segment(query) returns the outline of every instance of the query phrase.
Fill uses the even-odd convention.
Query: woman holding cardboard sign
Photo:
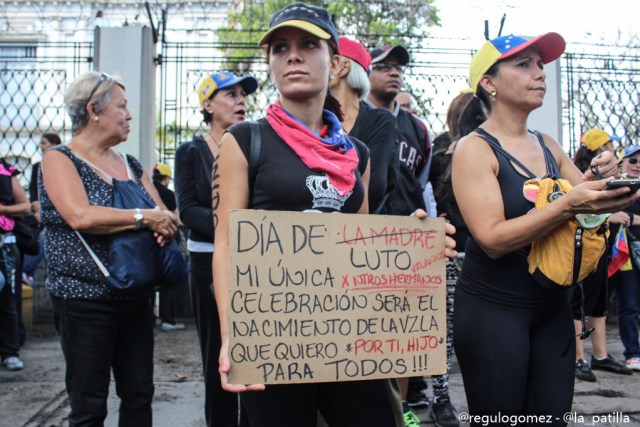
[[[567,297],[561,288],[542,287],[530,273],[527,260],[532,242],[566,224],[577,214],[618,211],[638,198],[627,190],[607,190],[605,180],[594,180],[597,175],[610,176],[617,174],[617,161],[611,153],[603,153],[591,162],[592,169],[582,174],[556,141],[550,137],[528,131],[527,121],[530,113],[542,105],[546,88],[543,64],[556,60],[564,52],[565,42],[558,33],[549,33],[531,40],[511,35],[487,41],[474,56],[470,64],[469,83],[475,95],[458,124],[476,129],[457,143],[453,159],[452,179],[456,200],[471,234],[466,244],[464,262],[456,290],[454,315],[455,349],[463,377],[470,414],[478,416],[545,415],[552,425],[565,425],[562,416],[570,411],[573,395],[575,352],[575,334]],[[541,208],[535,209],[541,199],[531,196],[539,177],[564,178],[575,186],[567,193]],[[476,119],[484,109],[489,112],[486,120]]]
[[[218,165],[217,189],[220,203],[214,214],[216,248],[213,257],[214,288],[219,311],[223,343],[219,361],[223,387],[228,391],[243,392],[241,399],[252,427],[293,425],[316,427],[318,410],[330,425],[373,426],[395,425],[390,399],[381,380],[303,384],[272,385],[254,384],[248,386],[228,383],[230,360],[228,354],[229,334],[228,330],[229,210],[248,208],[274,210],[358,213],[368,213],[367,188],[369,176],[368,151],[363,144],[344,135],[339,120],[340,114],[334,99],[328,95],[329,78],[340,70],[337,33],[327,11],[319,7],[296,3],[287,6],[274,14],[269,29],[259,42],[266,49],[271,75],[280,93],[280,100],[269,106],[266,118],[257,122],[261,145],[257,168],[250,167],[251,127],[243,123],[232,126],[224,137]],[[318,204],[321,189],[328,189],[332,196],[325,204]]]

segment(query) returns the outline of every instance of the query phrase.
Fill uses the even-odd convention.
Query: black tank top
[[[365,193],[361,174],[365,171],[369,158],[368,148],[360,141],[351,138],[358,152],[359,164],[356,170],[356,181],[353,191],[345,196],[340,196],[333,188],[324,174],[309,169],[300,158],[276,133],[265,119],[258,120],[261,138],[261,148],[257,169],[253,174],[254,180],[250,197],[250,208],[257,209],[291,211],[311,211],[357,213],[364,201]],[[247,121],[233,125],[228,131],[234,136],[245,156],[249,159],[251,140],[250,126]]]
[[[498,259],[491,259],[471,236],[467,241],[465,249],[465,257],[458,285],[468,293],[485,300],[516,307],[542,307],[555,300],[562,291],[554,289],[546,289],[537,284],[528,271],[527,257],[530,250],[529,246],[503,256]],[[533,203],[525,199],[522,191],[524,182],[532,178],[518,172],[511,159],[507,158],[504,153],[492,146],[499,164],[498,181],[501,191],[506,219],[512,219],[526,214],[535,207]],[[536,134],[544,153],[547,166],[546,177],[560,177],[559,167],[553,156],[540,136]],[[499,144],[495,138],[480,128],[475,132],[484,139]]]

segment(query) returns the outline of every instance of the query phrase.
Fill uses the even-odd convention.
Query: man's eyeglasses
[[[627,160],[629,164],[637,164],[640,160],[637,158],[629,158],[624,160]]]
[[[394,68],[400,73],[404,73],[404,71],[405,67],[403,66],[404,65],[381,62],[377,62],[379,63],[375,63],[372,65],[372,69],[384,72],[388,72],[393,68]]]
[[[88,99],[91,100],[93,96],[97,90],[105,81],[114,79],[111,76],[106,73],[101,73],[100,77],[98,79],[94,85],[91,91]]]

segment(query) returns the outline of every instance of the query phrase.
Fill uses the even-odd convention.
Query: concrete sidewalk
[[[9,372],[0,367],[0,427],[55,427],[67,425],[68,404],[64,384],[64,364],[59,342],[52,324],[36,324],[28,336],[27,343],[21,351],[21,356],[26,366],[25,371]],[[162,332],[156,328],[154,420],[154,427],[198,427],[205,426],[202,407],[204,398],[199,349],[194,324],[188,322],[186,330],[175,332]],[[579,420],[569,426],[627,427],[640,425],[640,372],[628,377],[596,370],[598,381],[594,383],[576,381],[576,390],[572,409],[578,416]],[[451,399],[459,412],[467,411],[462,381],[456,364],[450,382]],[[615,325],[608,325],[608,346],[610,354],[622,360],[622,348]],[[109,402],[109,414],[105,426],[117,426],[118,399],[112,386]],[[423,425],[433,425],[428,416],[428,410],[422,410],[417,413],[423,421]],[[593,418],[594,414],[609,418]],[[587,355],[591,345],[587,344]]]

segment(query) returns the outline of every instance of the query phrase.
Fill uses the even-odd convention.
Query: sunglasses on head
[[[388,63],[382,62],[378,62],[380,63],[375,63],[372,65],[372,69],[384,72],[388,72],[389,71],[393,68],[395,68],[398,72],[403,73],[405,68],[403,65],[397,64]]]
[[[637,158],[629,158],[624,160],[627,160],[629,164],[637,164],[640,160]]]
[[[114,80],[111,76],[106,73],[101,73],[100,77],[98,78],[91,91],[88,99],[91,100],[93,96],[97,90],[104,82],[110,80]]]

